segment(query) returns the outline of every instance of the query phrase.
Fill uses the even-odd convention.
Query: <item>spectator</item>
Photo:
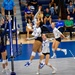
[[[66,21],[65,19],[65,26],[67,31],[70,32],[70,39],[72,39],[72,35],[73,27],[74,24],[72,20],[70,20],[70,16],[68,14],[67,19]]]
[[[70,0],[64,0],[65,3],[68,4]]]
[[[70,17],[73,17],[74,15],[74,4],[73,6],[72,1],[70,1],[68,6],[67,7],[67,12],[69,16],[70,14]]]
[[[34,6],[35,9],[37,9],[38,4],[37,0],[30,0],[31,5]]]
[[[57,7],[56,3],[54,3],[54,10],[55,14],[58,14],[58,5]]]
[[[73,3],[75,4],[75,0],[74,1]]]
[[[26,0],[22,0],[20,1],[21,5],[27,6],[27,4]]]
[[[25,7],[25,16],[26,22],[29,17],[32,21],[32,19],[34,15],[33,16],[33,12],[30,8],[30,5],[28,5],[26,9]]]
[[[52,0],[49,4],[49,8],[52,16],[53,15],[54,15],[58,13],[58,7],[56,3],[55,4],[55,0]]]
[[[49,5],[49,7],[53,6],[55,2],[56,4],[57,5],[58,5],[58,1],[56,0],[50,0]]]
[[[39,5],[38,6],[38,11],[40,8],[40,11],[43,11],[43,8],[41,4]]]
[[[59,31],[63,33],[64,32],[64,28],[65,24],[63,20],[61,20],[61,17],[58,17],[58,22],[56,23],[56,27]]]
[[[45,25],[47,21],[48,22],[51,24],[51,14],[48,7],[47,9],[46,7],[46,11],[44,13],[44,23]]]
[[[54,15],[54,6],[53,4],[50,8],[51,15]]]
[[[10,14],[12,18],[12,22],[11,20],[12,24],[12,29],[13,27],[13,23],[14,19],[13,21],[15,14],[16,16],[16,7],[14,1],[15,0],[4,0],[2,6],[2,15],[5,16]]]
[[[32,23],[29,17],[27,20],[26,32],[27,30],[27,38],[29,38],[29,32],[32,32],[33,31],[32,27]]]
[[[55,5],[53,4],[55,3],[54,0],[51,0],[49,4],[49,8]]]

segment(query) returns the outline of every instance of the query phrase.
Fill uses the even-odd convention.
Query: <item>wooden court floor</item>
[[[34,42],[34,40],[28,40],[30,41],[26,40],[26,34],[20,34],[19,38],[18,39],[18,45],[19,43],[26,44],[33,44]],[[63,42],[67,41],[75,41],[75,34],[74,32],[72,39],[72,40],[69,39],[71,38],[67,38],[67,40],[63,39],[62,41],[65,41]],[[47,39],[54,38],[53,34],[52,33],[47,35],[49,35],[49,38]],[[9,40],[8,39],[7,44],[9,44]],[[14,45],[15,44],[15,40],[13,40]],[[66,34],[65,33],[65,35],[66,35]],[[67,35],[68,35],[68,34],[67,33]],[[30,35],[30,37],[31,37],[31,36]]]
[[[25,62],[27,62],[29,57],[30,57],[31,52],[30,47],[31,49],[32,45],[30,45],[34,43],[34,40],[27,41],[25,40],[26,36],[26,34],[21,34],[19,38],[18,39],[18,43],[22,43],[23,45],[23,54],[21,56],[17,57],[17,59],[18,60],[14,61],[14,70],[16,73],[16,75],[36,75],[37,70],[39,61],[39,59],[37,59],[33,60],[32,64],[28,67],[26,67],[24,66]],[[40,75],[75,75],[75,65],[74,67],[75,63],[75,60],[69,52],[67,53],[72,57],[68,57],[68,56],[64,58],[60,58],[52,59],[49,60],[50,63],[57,68],[57,70],[56,74],[52,74],[52,72],[51,68],[47,67],[49,66],[44,66],[44,68],[40,70]],[[75,46],[74,45],[75,41],[75,37],[74,35],[71,41],[69,38],[66,40],[62,40],[62,42],[70,41],[69,42],[68,46],[67,47],[71,44],[69,43],[72,43],[72,41],[74,41],[73,44],[73,48],[74,46],[73,51],[74,53],[75,51],[74,50]],[[3,63],[0,62],[0,75],[5,75],[10,75],[10,72],[7,73],[9,74],[4,73],[4,74],[1,72],[2,71],[2,67],[1,64]],[[9,61],[9,67],[11,70],[11,61]],[[25,59],[23,60],[19,60],[20,57],[21,59],[24,58],[25,58]],[[7,43],[8,45],[9,43],[9,39]],[[58,55],[61,55],[61,53],[58,53]],[[53,38],[54,37],[51,37],[47,39]],[[15,45],[15,40],[13,42]],[[25,49],[26,46],[27,49]],[[26,59],[27,58],[27,60],[24,60]],[[65,44],[66,46],[66,43]],[[27,56],[28,55],[30,56]]]

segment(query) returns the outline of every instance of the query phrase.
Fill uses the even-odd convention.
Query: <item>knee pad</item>
[[[5,64],[6,62],[6,60],[4,60],[3,59],[2,64]]]
[[[38,53],[39,56],[43,55],[42,54],[42,52]]]
[[[37,54],[34,52],[33,51],[31,55],[34,56]]]
[[[6,63],[8,63],[8,59],[6,59]]]

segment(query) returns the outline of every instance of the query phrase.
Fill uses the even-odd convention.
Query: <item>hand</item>
[[[70,12],[67,13],[70,14]]]
[[[41,7],[39,7],[39,11],[41,11]]]

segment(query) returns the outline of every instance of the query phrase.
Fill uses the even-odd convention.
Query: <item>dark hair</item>
[[[46,34],[45,35],[48,39],[48,34]]]
[[[27,22],[28,24],[30,19],[31,22],[31,19],[29,18],[27,18]]]
[[[70,0],[69,3],[70,5],[70,2],[73,2]]]
[[[48,34],[44,33],[43,32],[42,35],[45,34],[45,35],[48,39]]]

